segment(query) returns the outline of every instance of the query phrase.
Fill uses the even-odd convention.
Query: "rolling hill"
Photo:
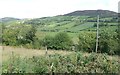
[[[107,10],[85,10],[81,11],[76,11],[63,15],[66,16],[87,16],[94,17],[98,15],[100,15],[102,17],[116,17],[117,16],[117,12],[115,12]]]
[[[48,32],[57,32],[62,31],[75,33],[83,30],[89,29],[94,27],[94,25],[97,21],[97,15],[100,15],[100,22],[110,23],[107,25],[112,25],[112,23],[116,23],[116,24],[113,25],[113,26],[117,24],[117,17],[117,13],[112,11],[106,10],[85,10],[83,11],[77,11],[63,15],[50,17],[38,18],[37,18],[30,20],[25,21],[25,24],[29,24],[36,25],[40,26],[38,28],[39,31]]]

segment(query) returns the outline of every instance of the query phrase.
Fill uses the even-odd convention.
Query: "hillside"
[[[85,10],[81,11],[76,11],[63,15],[66,16],[87,16],[94,17],[98,15],[100,15],[102,17],[113,17],[117,16],[117,13],[112,11],[106,10]]]
[[[68,16],[71,14],[66,15],[68,14],[62,16],[46,17],[42,18],[38,18],[30,20],[25,21],[24,23],[27,24],[37,25],[38,26],[38,30],[44,32],[61,32],[61,31],[73,33],[77,33],[84,30],[90,30],[92,28],[93,28],[92,30],[95,30],[96,26],[95,28],[94,25],[97,21],[97,13],[95,11],[91,10],[87,10],[85,11],[86,13],[82,13],[81,11],[81,16],[80,14],[79,16],[77,12],[72,13],[74,14],[70,13],[73,15],[77,15],[76,16]],[[102,15],[102,16],[100,14],[100,20],[101,24],[103,22],[109,24],[106,26],[116,26],[117,24],[117,18],[112,16],[113,15],[118,15],[114,12],[107,11],[103,10],[105,11],[101,11]],[[87,13],[88,11],[90,13]],[[111,15],[109,14],[113,14]],[[104,16],[105,14],[106,16]],[[103,15],[104,17],[102,17]]]
[[[0,22],[4,22],[15,21],[19,20],[21,19],[10,17],[3,17],[5,18],[0,18]]]

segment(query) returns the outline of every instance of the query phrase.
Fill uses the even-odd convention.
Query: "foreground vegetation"
[[[110,56],[106,54],[98,54],[94,53],[86,54],[82,52],[75,52],[71,54],[64,55],[58,54],[49,54],[45,56],[35,56],[28,58],[26,57],[22,58],[21,56],[14,54],[14,51],[7,61],[4,61],[2,65],[3,65],[2,69],[2,73],[53,73],[51,72],[58,73],[118,73],[120,69],[120,61],[119,61],[117,56]]]

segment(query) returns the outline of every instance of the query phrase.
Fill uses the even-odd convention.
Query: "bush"
[[[119,50],[118,46],[119,46],[118,40],[119,40],[117,36],[117,33],[115,32],[113,32],[105,30],[101,32],[100,35],[99,43],[99,47],[102,53],[106,53],[105,52],[109,54],[114,54]]]
[[[79,40],[78,45],[79,50],[90,52],[93,52],[91,51],[95,50],[95,45],[96,39],[95,41],[96,36],[95,33],[91,32],[87,33],[88,32],[83,32],[85,33],[81,33],[79,36]]]
[[[72,42],[70,38],[67,33],[59,32],[61,33],[56,34],[55,37],[47,36],[42,40],[42,45],[45,46],[46,46],[51,49],[60,50],[58,49],[66,50],[70,50],[72,45]]]
[[[117,35],[119,34],[113,31],[104,30],[100,32],[99,34],[99,38],[98,42],[99,40],[98,45],[98,52],[112,54],[119,54],[119,47],[118,49],[119,45],[119,39]],[[94,52],[95,51],[96,41],[96,33],[91,32],[87,33],[89,32],[83,32],[85,33],[81,33],[79,36],[78,49],[79,50],[83,51],[92,52],[93,51]]]
[[[53,37],[49,36],[45,36],[43,40],[41,40],[42,46],[46,46],[51,49],[53,49],[52,45],[53,47]]]
[[[53,43],[54,48],[59,49],[66,50],[64,49],[69,50],[70,50],[71,46],[72,46],[72,42],[70,38],[67,33],[61,32],[57,34],[56,34],[54,38]]]

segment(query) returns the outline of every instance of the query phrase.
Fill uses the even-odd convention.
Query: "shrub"
[[[98,42],[99,40],[98,45],[98,52],[112,54],[119,54],[119,47],[118,49],[119,45],[119,39],[117,35],[119,35],[117,33],[113,31],[104,30],[100,32],[99,34],[99,38]],[[80,33],[79,38],[78,46],[78,50],[84,51],[91,52],[95,50],[96,40],[96,33],[90,32],[89,33],[87,32],[82,33],[84,32]]]
[[[72,44],[72,42],[70,38],[67,33],[61,32],[57,34],[56,34],[53,41],[53,45],[56,49],[60,49],[64,50],[67,49],[65,50],[70,50],[70,48]]]
[[[47,47],[52,49],[53,47],[52,48],[53,44],[53,37],[49,36],[45,36],[43,40],[41,40],[42,46],[47,46]]]
[[[42,40],[42,45],[45,46],[46,46],[51,49],[60,50],[58,49],[66,50],[70,50],[72,45],[72,42],[70,38],[67,33],[61,32],[57,34],[56,33],[55,37],[47,36]]]
[[[106,53],[105,52],[109,54],[114,54],[119,50],[118,46],[119,46],[118,40],[119,40],[117,36],[117,33],[115,32],[113,32],[105,30],[100,33],[99,43],[99,47],[102,53]]]
[[[79,50],[90,52],[94,50],[95,50],[95,40],[96,42],[95,37],[96,39],[95,33],[91,32],[92,33],[88,32],[90,33],[85,32],[84,33],[80,33],[79,38],[78,46]]]

